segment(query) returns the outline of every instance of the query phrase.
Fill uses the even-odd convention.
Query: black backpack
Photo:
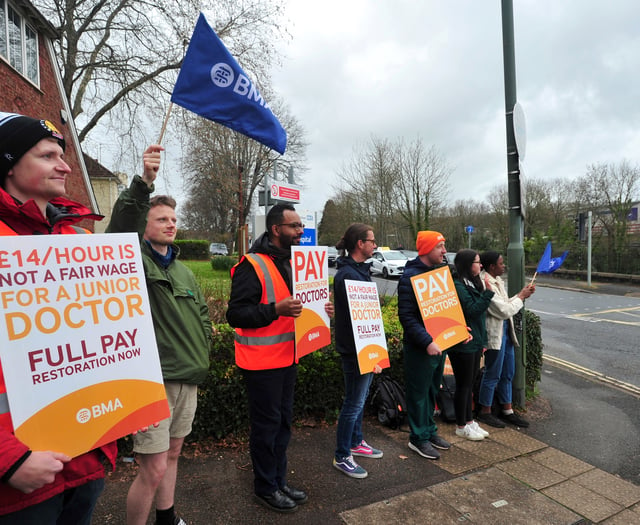
[[[396,381],[387,375],[380,374],[375,377],[371,391],[370,404],[377,416],[379,422],[393,429],[397,429],[406,421],[406,405],[403,387]]]
[[[445,374],[442,378],[442,383],[436,395],[437,410],[438,410],[441,419],[446,422],[452,422],[456,420],[455,416],[454,397],[456,389],[455,375]]]

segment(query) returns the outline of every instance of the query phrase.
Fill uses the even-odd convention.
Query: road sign
[[[465,232],[469,234],[473,233],[474,231],[474,227],[470,225],[469,225],[465,227]]]
[[[270,187],[271,191],[271,198],[275,200],[282,201],[298,203],[300,202],[300,187],[295,185],[278,182],[276,183],[272,183]]]

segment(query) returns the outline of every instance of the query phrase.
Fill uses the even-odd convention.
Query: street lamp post
[[[514,128],[514,108],[517,102],[516,89],[515,57],[513,13],[513,0],[502,0],[502,24],[505,100],[508,176],[509,228],[509,242],[507,250],[509,269],[508,288],[510,297],[516,294],[524,287],[524,257],[523,238],[524,224],[522,212],[519,157]],[[524,334],[526,333],[524,310],[520,310],[521,323],[517,323],[521,329],[516,331],[520,344],[515,350],[516,354],[516,366],[515,375],[512,383],[513,391],[513,402],[520,407],[525,406],[526,351]]]

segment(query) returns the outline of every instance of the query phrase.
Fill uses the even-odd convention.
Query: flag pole
[[[538,272],[536,271],[533,276],[529,285],[530,286],[532,286],[533,285],[536,278]]]
[[[170,102],[167,111],[160,133],[159,139],[158,140],[158,144],[161,144],[168,122],[171,112],[173,106],[173,102]]]

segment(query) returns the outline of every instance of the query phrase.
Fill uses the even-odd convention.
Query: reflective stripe
[[[236,331],[234,340],[240,344],[254,346],[266,346],[293,341],[295,338],[295,333],[291,332],[269,336],[256,336],[252,337],[239,335]]]
[[[245,256],[255,262],[260,268],[264,276],[264,282],[265,290],[267,298],[267,304],[277,302],[276,297],[274,283],[271,276],[268,268],[264,260],[259,256],[252,254],[246,254]]]
[[[8,397],[6,393],[1,393],[0,396],[0,414],[10,413],[8,401]]]

